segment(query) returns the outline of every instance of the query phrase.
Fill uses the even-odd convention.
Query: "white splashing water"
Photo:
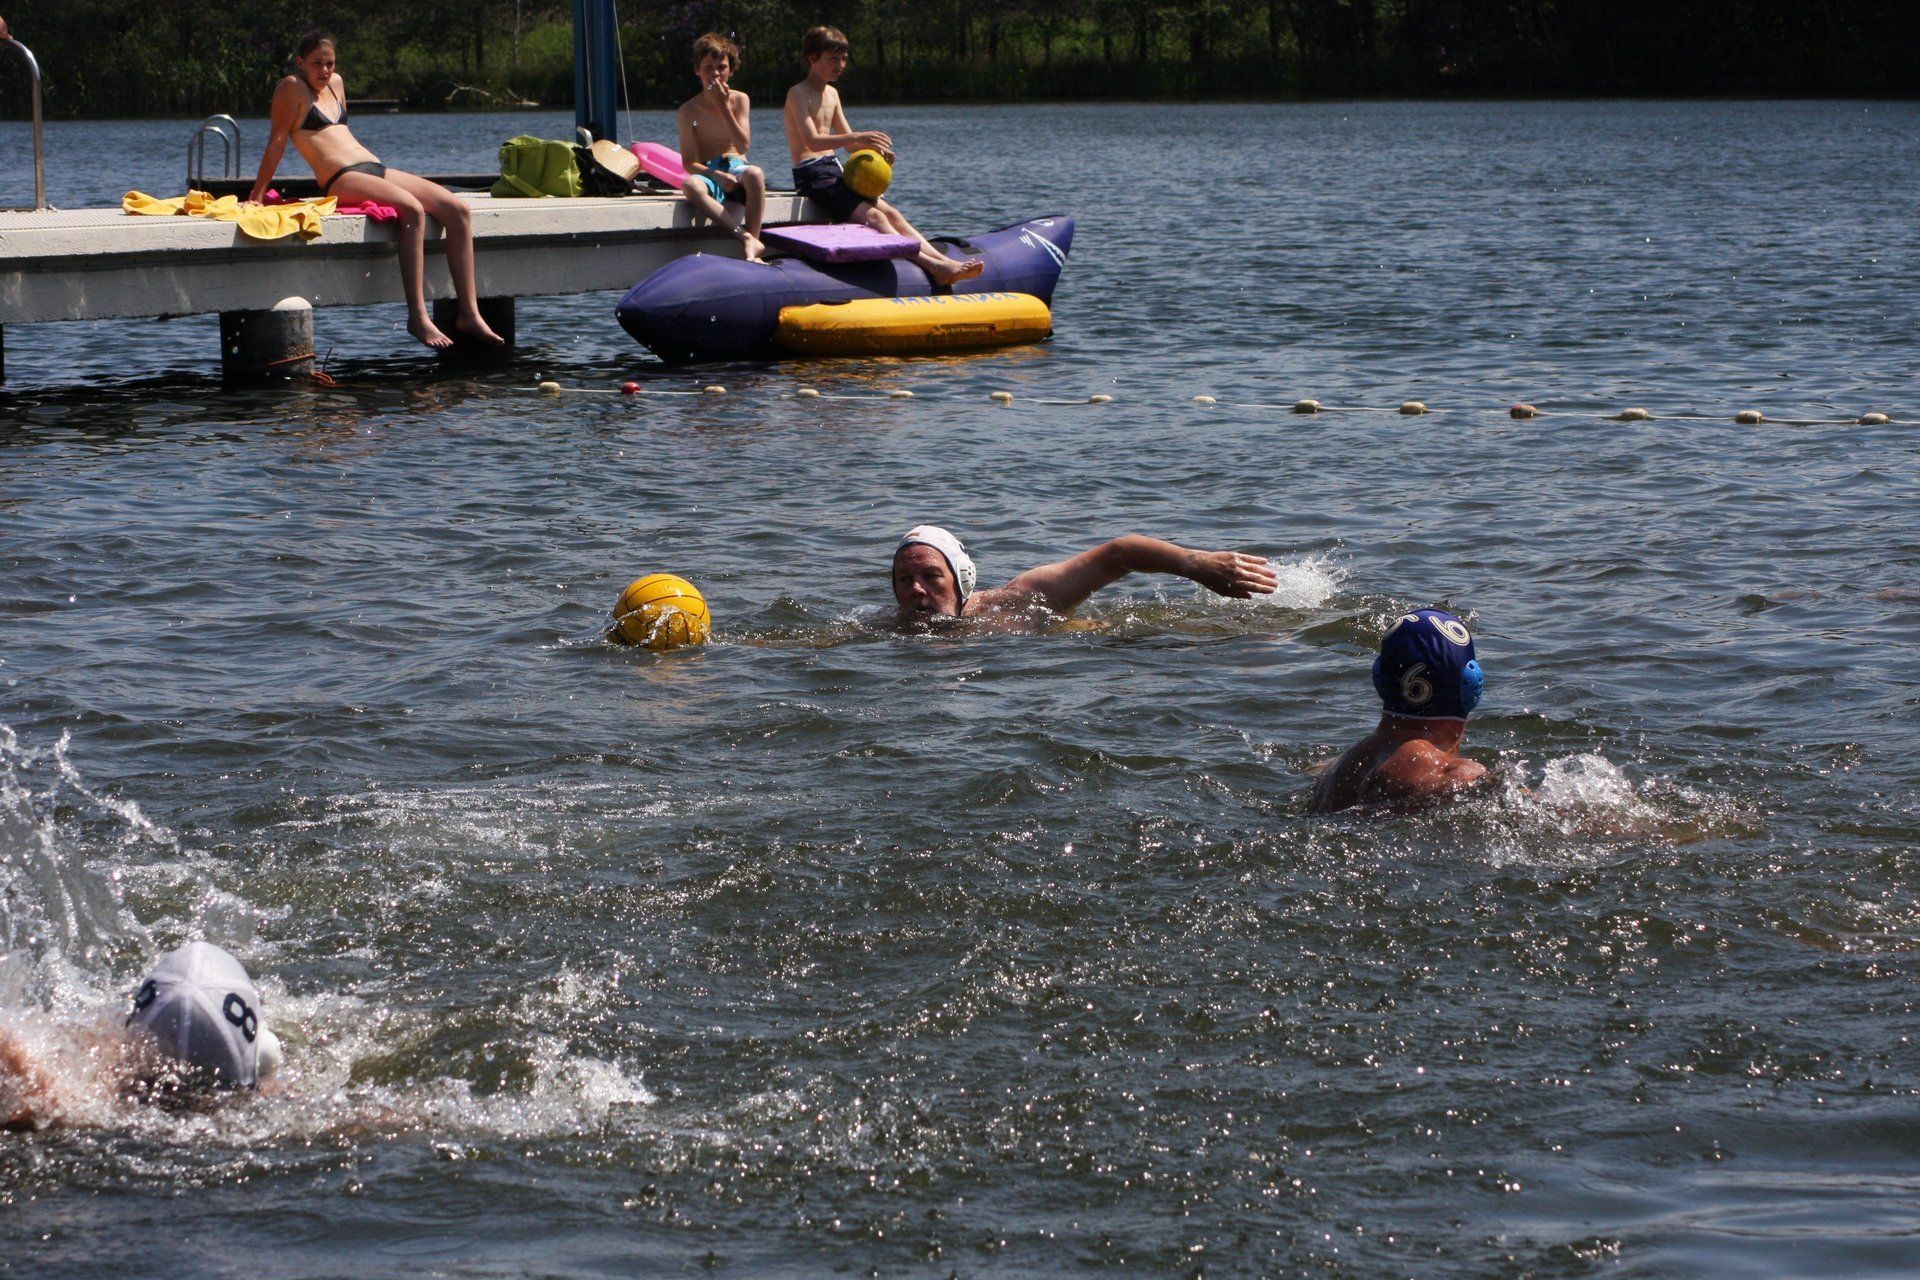
[[[1253,598],[1249,603],[1260,608],[1278,608],[1296,610],[1319,608],[1330,600],[1348,578],[1348,571],[1321,554],[1293,560],[1274,561],[1271,566],[1280,580],[1273,594]]]
[[[1735,802],[1684,786],[1649,779],[1636,782],[1618,766],[1597,753],[1583,753],[1548,761],[1536,785],[1525,786],[1525,765],[1510,765],[1501,770],[1504,836],[1496,838],[1490,851],[1495,863],[1593,864],[1616,855],[1619,841],[1689,841],[1742,826],[1746,820]]]
[[[149,937],[122,906],[118,883],[122,861],[145,845],[153,852],[170,853],[175,847],[170,835],[148,820],[134,803],[102,797],[89,788],[69,758],[70,738],[65,734],[49,749],[24,748],[11,728],[0,724],[0,1007],[81,1008],[92,1002],[89,975],[134,952],[152,949]],[[97,857],[85,856],[90,843],[79,835],[83,823],[105,832],[90,838]]]

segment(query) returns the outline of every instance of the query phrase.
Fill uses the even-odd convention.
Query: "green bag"
[[[547,140],[522,134],[502,144],[499,154],[502,177],[490,190],[493,197],[579,197],[582,191],[581,177],[573,146],[568,142]]]

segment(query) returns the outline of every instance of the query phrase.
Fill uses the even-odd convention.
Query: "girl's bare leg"
[[[441,186],[411,173],[389,169],[386,179],[412,194],[444,231],[446,256],[459,307],[459,315],[454,324],[456,330],[489,345],[504,346],[505,340],[487,325],[479,310],[475,269],[471,213],[468,203]]]
[[[406,188],[385,178],[363,173],[341,175],[334,183],[329,193],[343,203],[371,201],[392,206],[398,211],[401,221],[398,257],[408,315],[407,331],[429,348],[443,350],[452,346],[453,340],[434,325],[427,310],[424,288],[424,244],[426,209],[419,199]]]

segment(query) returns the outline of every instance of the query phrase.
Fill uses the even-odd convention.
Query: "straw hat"
[[[638,175],[640,164],[637,156],[610,140],[600,139],[591,143],[590,152],[599,165],[624,181],[630,182]]]

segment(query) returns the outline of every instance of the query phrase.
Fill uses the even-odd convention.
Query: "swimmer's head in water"
[[[958,538],[944,528],[921,524],[908,531],[895,549],[893,565],[893,583],[895,598],[903,613],[927,616],[942,614],[959,615],[974,590],[977,578],[975,566]],[[915,547],[927,548],[939,555],[938,563],[922,555],[908,554]],[[945,565],[946,575],[930,575],[925,568],[936,563]]]
[[[1382,639],[1379,654],[1373,666],[1373,682],[1388,713],[1416,718],[1466,719],[1480,699],[1485,679],[1476,658],[1473,639],[1464,622],[1452,614],[1438,609],[1422,609],[1400,616]]]
[[[261,1019],[259,993],[241,963],[226,951],[206,942],[191,942],[164,956],[137,989],[127,1023],[130,1030],[151,1043],[160,1053],[207,1074],[221,1087],[252,1088],[276,1069],[281,1058],[277,1039]]]

